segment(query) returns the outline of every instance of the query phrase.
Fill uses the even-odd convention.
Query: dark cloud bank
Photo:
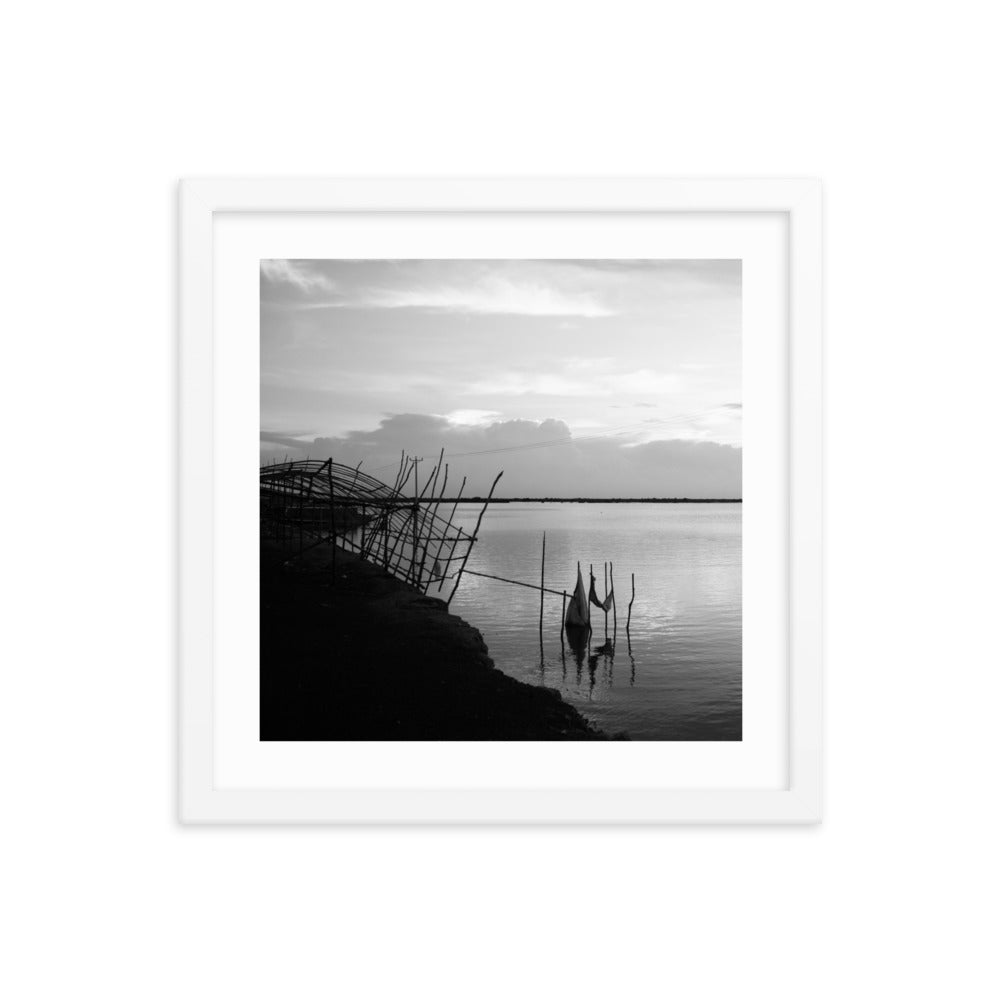
[[[366,471],[381,478],[393,479],[401,451],[428,458],[422,469],[428,474],[442,446],[450,469],[448,494],[456,493],[462,476],[467,476],[466,496],[485,493],[497,471],[505,470],[496,496],[741,498],[741,449],[716,443],[685,440],[667,440],[627,446],[627,438],[572,438],[567,425],[555,419],[540,423],[515,419],[479,427],[458,427],[441,417],[416,414],[399,414],[385,418],[375,430],[351,432],[340,438],[317,438],[308,442],[292,436],[261,432],[261,460],[317,458],[355,465],[361,460]],[[549,444],[567,439],[567,443]]]

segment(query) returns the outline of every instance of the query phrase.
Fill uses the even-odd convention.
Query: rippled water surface
[[[508,504],[489,508],[467,569],[536,584],[540,582],[542,533],[546,534],[545,587],[572,593],[579,560],[586,583],[589,564],[593,564],[599,596],[604,596],[604,562],[613,563],[618,618],[616,639],[613,614],[608,613],[606,641],[604,613],[591,605],[593,632],[586,647],[561,642],[562,597],[546,594],[540,641],[539,592],[466,574],[451,609],[481,631],[497,666],[517,679],[554,688],[597,725],[611,733],[626,732],[631,739],[736,740],[741,738],[741,510],[740,504]],[[458,513],[458,523],[471,532],[478,510],[463,506]],[[626,625],[633,572],[636,586],[629,634]]]

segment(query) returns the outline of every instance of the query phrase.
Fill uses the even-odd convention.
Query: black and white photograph
[[[572,740],[741,741],[743,730],[742,595],[742,262],[738,259],[263,259],[260,263],[260,738],[265,741],[342,740]]]
[[[3,420],[6,437],[0,998],[36,1000],[978,1000],[1000,997],[997,767],[998,441],[1000,162],[996,7],[978,0],[945,4],[515,0],[491,5],[447,0],[262,4],[53,0],[4,7]]]

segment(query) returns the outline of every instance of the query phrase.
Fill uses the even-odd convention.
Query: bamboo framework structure
[[[439,512],[447,490],[448,470],[442,454],[420,489],[417,463],[423,460],[401,456],[399,468],[391,485],[355,468],[325,459],[274,463],[260,468],[260,521],[262,535],[298,545],[298,554],[321,545],[331,545],[334,574],[338,547],[357,554],[426,594],[433,583],[440,592],[446,581],[453,581],[448,604],[456,592],[485,513],[502,473],[498,474],[480,510],[474,530],[470,533],[453,523],[466,481],[448,512]]]
[[[464,574],[539,591],[539,640],[542,644],[546,593],[561,598],[560,641],[565,652],[567,591],[545,586],[546,536],[542,535],[540,583],[535,584],[466,568],[484,516],[503,472],[496,475],[487,497],[464,501],[481,505],[472,533],[455,524],[455,516],[465,489],[464,478],[456,497],[445,500],[449,473],[443,453],[420,487],[418,465],[424,459],[402,456],[392,485],[352,467],[326,460],[283,461],[260,467],[260,520],[262,537],[275,539],[293,550],[286,562],[293,563],[301,554],[325,545],[331,546],[331,569],[336,582],[336,561],[338,548],[356,554],[426,594],[434,584],[440,593],[447,581],[452,584],[446,601],[450,605]],[[613,638],[608,643],[608,596],[614,589],[613,564],[605,563],[605,599],[600,603],[605,615],[605,643],[612,651],[617,638],[617,605],[613,605]],[[631,611],[635,596],[634,573],[625,631],[631,646]],[[595,578],[590,564],[591,584]]]

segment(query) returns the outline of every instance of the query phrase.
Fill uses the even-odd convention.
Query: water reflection
[[[576,685],[579,689],[583,683],[583,668],[586,661],[589,685],[587,698],[592,699],[597,682],[598,667],[601,667],[602,681],[607,688],[614,687],[614,661],[616,644],[613,638],[607,640],[599,646],[593,647],[593,631],[586,628],[567,627],[563,632],[562,650],[563,680],[565,684],[566,668],[565,641],[568,640],[576,667]],[[635,664],[630,651],[629,655],[632,661],[631,684],[635,682]],[[540,663],[544,679],[544,660],[542,656]]]
[[[603,615],[594,607],[593,632],[563,631],[564,605],[559,599],[544,602],[544,630],[539,637],[539,604],[537,592],[466,576],[451,609],[482,631],[497,666],[521,681],[553,687],[606,732],[625,732],[633,739],[740,739],[741,685],[741,558],[739,506],[681,505],[511,505],[491,511],[468,567],[511,579],[535,579],[540,533],[547,530],[546,577],[573,582],[578,561],[601,562],[611,553],[628,569],[625,586],[630,590],[631,574],[635,574],[635,596],[631,599],[630,630],[622,620],[623,648],[619,654],[614,609],[609,615],[605,635]],[[475,510],[467,515],[474,527]]]
[[[597,663],[601,664],[605,681],[607,687],[613,687],[613,672],[615,645],[614,641],[607,638],[604,643],[596,648],[590,658],[591,670],[591,689],[593,689]]]
[[[578,668],[582,668],[583,660],[588,653],[589,644],[591,633],[590,629],[584,627],[566,626],[564,630],[565,636],[570,645],[575,660]]]

